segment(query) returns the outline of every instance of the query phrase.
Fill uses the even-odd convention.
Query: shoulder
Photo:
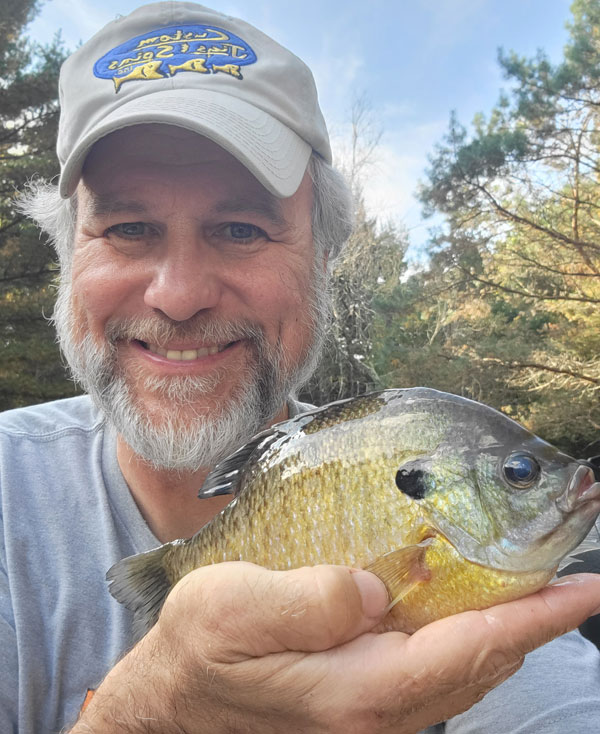
[[[0,413],[0,435],[17,439],[48,440],[62,436],[66,433],[89,432],[94,432],[103,426],[104,422],[103,416],[97,410],[88,396],[80,396],[11,410]]]

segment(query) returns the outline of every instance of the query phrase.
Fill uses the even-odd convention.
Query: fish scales
[[[186,569],[226,560],[245,560],[278,569],[325,562],[328,558],[335,558],[337,563],[366,564],[389,549],[391,538],[407,543],[413,542],[412,522],[407,523],[406,519],[416,514],[407,499],[398,492],[378,464],[366,457],[367,449],[361,446],[364,458],[354,471],[351,483],[342,461],[330,461],[322,465],[317,472],[305,468],[300,457],[290,457],[287,461],[271,466],[253,479],[260,484],[262,491],[255,491],[251,479],[246,491],[224,510],[220,527],[209,526],[195,553],[190,555]],[[378,504],[392,501],[399,509],[383,520],[375,511]],[[372,511],[361,512],[360,506]]]
[[[386,391],[328,405],[275,425],[218,465],[207,479],[200,495],[228,492],[235,496],[231,503],[191,539],[173,542],[153,551],[121,561],[108,572],[111,593],[134,611],[138,632],[143,632],[156,621],[161,605],[172,586],[195,567],[227,561],[246,560],[278,571],[322,562],[367,568],[381,577],[388,589],[393,605],[381,628],[411,632],[434,619],[468,609],[479,609],[535,591],[552,578],[561,559],[583,541],[600,510],[600,484],[589,466],[562,453],[502,414],[477,402],[425,388]]]

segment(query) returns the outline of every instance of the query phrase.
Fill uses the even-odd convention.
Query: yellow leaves
[[[477,321],[485,319],[489,317],[491,313],[491,305],[482,299],[473,299],[462,301],[458,307],[448,314],[446,321],[448,323],[459,323],[465,321]]]

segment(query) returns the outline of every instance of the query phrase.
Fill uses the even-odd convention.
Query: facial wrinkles
[[[203,466],[212,466],[261,430],[310,376],[317,365],[329,321],[330,305],[325,272],[320,263],[314,265],[306,316],[312,338],[299,362],[294,365],[279,341],[271,347],[259,324],[242,321],[234,321],[198,314],[185,322],[173,322],[159,315],[142,318],[113,319],[106,326],[106,340],[99,345],[90,333],[84,333],[84,327],[75,314],[70,282],[60,284],[54,319],[61,347],[73,374],[125,440],[137,454],[158,468],[192,472]],[[139,367],[130,369],[129,375],[120,368],[117,356],[118,341],[132,339],[159,344],[177,340],[193,343],[226,343],[245,339],[251,357],[243,377],[231,397],[220,404],[211,401],[211,411],[198,412],[190,419],[190,403],[214,390],[224,376],[219,370],[206,377],[188,375],[156,377],[144,375]],[[142,403],[137,397],[130,381],[140,376],[145,389],[162,398],[166,404],[160,420],[150,421]]]
[[[224,346],[243,339],[253,354],[253,360],[269,364],[276,361],[275,354],[268,354],[268,345],[260,328],[252,323],[217,320],[214,316],[210,320],[198,314],[185,322],[175,322],[159,316],[148,318],[133,318],[109,321],[105,331],[108,342],[116,347],[120,342],[137,341],[159,346],[178,341],[190,344],[211,344]],[[216,388],[223,376],[223,370],[216,370],[209,376],[180,375],[162,376],[148,375],[139,363],[134,362],[133,366],[129,368],[131,375],[135,378],[134,382],[141,381],[143,390],[166,398],[179,406],[192,402],[195,398]],[[115,370],[118,365],[115,359]]]

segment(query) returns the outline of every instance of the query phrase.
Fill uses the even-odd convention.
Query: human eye
[[[260,239],[267,238],[266,233],[262,229],[255,225],[242,222],[231,222],[222,226],[218,229],[217,234],[233,243],[252,243]]]
[[[110,237],[112,235],[123,239],[132,240],[141,239],[150,235],[152,232],[151,228],[144,222],[125,222],[110,226],[106,231],[106,235]]]

